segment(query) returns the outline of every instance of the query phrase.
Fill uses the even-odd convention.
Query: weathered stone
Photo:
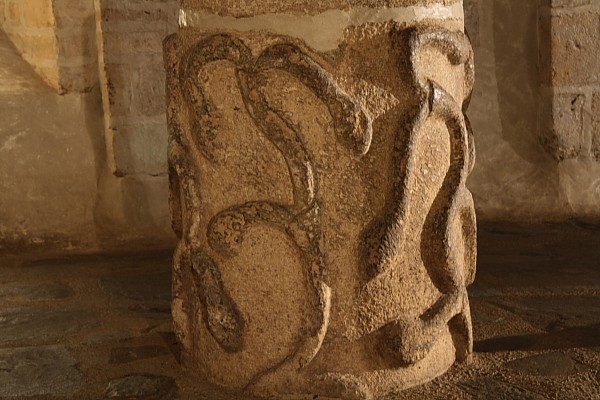
[[[264,13],[300,13],[313,14],[325,12],[334,9],[339,9],[346,10],[360,7],[373,8],[396,7],[406,7],[411,6],[426,5],[439,2],[436,0],[322,0],[317,3],[309,3],[305,0],[264,0],[260,1],[256,0],[181,0],[182,8],[204,8],[219,15],[229,15],[237,17],[251,16]],[[440,3],[447,4],[458,4],[461,0],[444,0]]]
[[[545,114],[542,118],[550,123],[549,126],[542,127],[542,142],[554,157],[558,160],[562,160],[579,156],[581,152],[583,144],[583,111],[586,101],[584,94],[572,93],[574,94],[557,94],[552,97],[551,104],[551,112]]]
[[[99,61],[106,133],[111,143],[109,156],[112,173],[118,176],[138,175],[143,174],[154,176],[166,174],[165,151],[164,144],[160,149],[156,145],[163,136],[157,130],[164,125],[164,72],[161,60],[161,45],[163,37],[176,29],[177,11],[178,0],[134,2],[125,3],[111,0],[97,0],[96,22],[99,30],[103,54]]]
[[[174,379],[170,377],[151,375],[131,375],[129,376],[113,380],[109,383],[106,392],[106,398],[113,399],[133,399],[156,400],[171,400],[176,399],[178,390],[177,385]]]
[[[109,362],[112,364],[121,364],[128,363],[144,359],[147,359],[170,354],[169,350],[163,346],[147,345],[149,346],[131,347],[121,347],[112,349]]]
[[[552,352],[523,358],[506,363],[506,367],[532,375],[545,376],[560,376],[571,375],[587,370],[586,366],[575,360],[570,356],[563,352]]]
[[[49,346],[45,347],[28,347],[22,348],[0,349],[0,398],[7,399],[28,396],[64,396],[73,394],[81,385],[83,377],[77,368],[78,363],[63,346]]]
[[[0,345],[5,345],[11,343],[26,341],[30,341],[42,343],[80,330],[85,327],[91,327],[97,323],[96,316],[88,310],[46,310],[38,308],[15,308],[0,310]]]
[[[165,41],[170,133],[169,154],[173,227],[181,239],[174,258],[173,315],[184,362],[210,382],[261,395],[305,394],[366,400],[422,383],[445,372],[455,361],[468,359],[472,349],[471,323],[466,287],[474,280],[476,231],[473,201],[464,184],[475,160],[470,124],[464,115],[473,84],[473,51],[462,29],[460,2],[448,2],[431,11],[428,1],[392,1],[352,1],[356,9],[349,13],[326,2],[239,2],[237,8],[229,2],[183,2],[181,31]],[[326,26],[317,23],[323,10],[348,17]],[[418,22],[421,15],[437,16],[424,25]],[[238,20],[209,13],[249,16]],[[376,13],[359,7],[383,6]],[[300,5],[304,13],[289,15]]]
[[[27,6],[22,8],[22,16],[26,27],[31,28],[39,28],[50,27],[54,22],[54,17],[52,7],[52,2],[48,0],[30,0]]]
[[[597,54],[600,47],[600,14],[593,12],[586,12],[577,14],[557,15],[552,17],[552,31],[551,36],[553,84],[558,85],[580,85],[598,82],[600,75],[600,59]]]

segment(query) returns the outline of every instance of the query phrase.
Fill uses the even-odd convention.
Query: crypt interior
[[[80,399],[219,400],[267,398],[330,399],[600,400],[600,0],[53,0],[0,0],[0,399]],[[460,301],[439,306],[439,315],[452,308],[438,325],[430,310],[418,309],[417,328],[405,327],[393,311],[462,295]],[[455,164],[461,166],[456,197],[442,195]],[[440,131],[471,137],[461,154]],[[392,132],[419,132],[428,139],[413,143],[392,138]],[[315,278],[307,284],[296,254],[304,255]],[[301,335],[309,336],[298,351],[284,357]],[[414,168],[397,153],[414,154]],[[194,228],[208,230],[207,239],[197,239]],[[469,89],[471,58],[474,62],[474,86]],[[433,119],[415,117],[420,106]],[[414,233],[409,221],[424,216]],[[413,204],[402,203],[408,192],[416,197]],[[198,133],[188,147],[185,132]],[[456,255],[468,265],[450,266]],[[244,200],[253,202],[215,214]],[[416,338],[414,347],[407,344],[410,331]],[[316,345],[310,356],[297,354]]]

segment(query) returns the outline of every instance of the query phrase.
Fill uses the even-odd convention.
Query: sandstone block
[[[597,54],[600,50],[600,14],[593,12],[586,12],[569,15],[557,15],[552,17],[551,41],[552,51],[552,76],[554,85],[580,85],[598,82],[600,75],[600,58]]]
[[[542,118],[548,125],[542,127],[542,143],[558,161],[570,158],[576,158],[581,152],[583,144],[583,109],[587,100],[583,94],[572,93],[570,94],[556,94],[551,98],[550,112],[546,112],[542,113]]]
[[[152,63],[141,68],[138,75],[139,79],[136,83],[134,90],[134,109],[136,114],[146,116],[164,116],[165,94],[165,75],[164,66],[159,63]]]
[[[114,138],[110,156],[116,161],[112,172],[118,175],[150,174],[154,176],[166,173],[165,151],[164,134],[156,135],[158,125],[164,127],[164,118],[164,68],[162,64],[162,38],[177,27],[175,21],[178,15],[177,2],[173,0],[165,1],[126,2],[110,0],[98,0],[99,10],[97,22],[100,27],[103,52],[100,62],[100,78],[102,89],[107,134]]]
[[[184,362],[205,380],[237,390],[265,396],[302,395],[352,399],[374,399],[437,377],[457,361],[467,360],[473,347],[467,287],[474,280],[476,253],[476,225],[472,198],[464,183],[474,164],[473,137],[465,112],[473,85],[473,53],[459,16],[448,3],[440,18],[421,25],[415,16],[429,6],[429,1],[352,1],[353,6],[408,6],[404,9],[382,8],[373,13],[352,12],[351,22],[312,26],[314,14],[329,6],[330,15],[348,15],[332,2],[278,1],[201,2],[183,1],[190,14],[185,27],[165,41],[168,101],[170,201],[173,227],[180,239],[174,258],[173,315]],[[302,15],[269,15],[268,28],[258,29],[261,12],[289,12],[297,6]],[[237,21],[207,12],[249,16],[249,20]],[[223,26],[209,28],[200,20]]]
[[[328,11],[332,9],[339,9],[346,10],[361,7],[371,8],[388,7],[403,7],[418,6],[426,4],[439,3],[437,0],[322,0],[318,2],[313,2],[309,4],[306,0],[241,0],[181,0],[182,8],[187,9],[201,8],[220,15],[228,15],[236,17],[243,17],[266,13],[297,13],[299,12],[312,15]],[[461,0],[443,0],[441,3],[445,5],[452,4],[461,4]]]
[[[144,32],[105,32],[104,37],[105,47],[104,51],[112,56],[119,55],[124,55],[144,53],[160,53],[161,49],[160,43],[162,42],[162,32],[148,31]]]
[[[54,22],[54,18],[52,4],[52,0],[28,0],[22,8],[22,15],[25,26],[29,28],[44,28],[53,26]]]
[[[50,30],[46,35],[37,35],[27,36],[24,41],[24,46],[23,51],[32,57],[41,60],[46,60],[56,62],[58,57],[56,40]]]

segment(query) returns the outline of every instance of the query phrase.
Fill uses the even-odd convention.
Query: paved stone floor
[[[241,398],[201,384],[180,368],[169,316],[170,284],[170,253],[152,254],[75,256],[9,255],[0,256],[0,399],[198,399],[225,400]],[[600,399],[600,226],[588,226],[576,223],[534,226],[489,223],[480,227],[479,265],[477,281],[470,290],[476,340],[474,357],[470,363],[456,366],[446,375],[424,386],[391,396],[384,400],[425,399],[484,399],[489,400]]]

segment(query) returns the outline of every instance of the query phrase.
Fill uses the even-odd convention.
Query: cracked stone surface
[[[15,308],[10,308],[0,309],[0,345],[14,342],[33,341],[43,341],[62,337],[66,335],[80,330],[86,326],[92,326],[97,323],[96,315],[88,310],[72,310],[68,309],[64,310],[58,310],[27,307],[19,307]]]
[[[65,396],[74,394],[80,387],[83,381],[83,376],[77,368],[78,362],[64,346],[42,346],[34,347],[0,349],[0,399],[24,396],[38,396],[42,395]]]
[[[174,379],[169,377],[149,375],[133,375],[113,380],[108,384],[106,397],[109,399],[133,399],[137,398],[151,400],[169,400],[177,397],[177,387]]]

